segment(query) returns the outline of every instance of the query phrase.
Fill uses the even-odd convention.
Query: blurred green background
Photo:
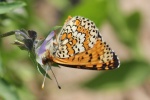
[[[150,98],[150,54],[149,49],[150,51],[150,19],[149,21],[150,15],[149,11],[150,7],[150,0],[139,1],[141,0],[94,0],[19,0],[0,0],[0,34],[15,30],[21,29],[34,30],[38,33],[38,37],[46,37],[48,33],[51,28],[58,25],[62,26],[65,21],[69,15],[73,16],[78,15],[83,16],[90,19],[95,22],[101,33],[104,39],[117,54],[120,58],[121,62],[120,68],[115,70],[109,71],[93,71],[76,69],[68,68],[54,68],[55,74],[62,88],[61,90],[58,89],[51,73],[49,73],[53,80],[46,79],[45,88],[41,89],[42,82],[44,77],[38,72],[36,67],[29,58],[28,52],[20,50],[19,48],[11,44],[15,40],[14,36],[7,37],[0,39],[0,100],[77,100],[75,99],[82,100],[149,100]]]

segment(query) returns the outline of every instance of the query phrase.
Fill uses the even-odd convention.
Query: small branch
[[[6,37],[12,35],[16,34],[15,33],[15,31],[11,31],[3,34],[0,34],[0,38]]]

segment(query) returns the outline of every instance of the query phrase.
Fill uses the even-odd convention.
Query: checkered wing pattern
[[[77,17],[70,18],[68,19],[60,32],[58,36],[58,44],[59,42],[58,48],[56,52],[56,56],[60,58],[67,58],[75,55],[88,50],[92,48],[96,42],[97,40],[98,33],[98,29],[96,28],[94,23],[88,19],[84,18],[85,17],[75,16]]]
[[[70,16],[69,18],[65,23],[57,38],[58,46],[55,53],[54,52],[53,61],[59,64],[60,65],[68,67],[84,69],[99,70],[105,70],[114,69],[118,67],[119,65],[119,60],[115,53],[112,50],[102,39],[101,35],[98,29],[94,23],[94,22],[86,18],[80,16],[76,16],[72,18]]]

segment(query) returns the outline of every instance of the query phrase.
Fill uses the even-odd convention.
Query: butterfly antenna
[[[58,88],[61,89],[61,87],[58,83],[57,79],[53,71],[51,66],[50,65],[50,70],[51,70],[56,81]]]
[[[46,70],[44,71],[46,71],[44,77],[44,79],[42,85],[42,90],[44,87],[45,81],[48,68],[48,66],[46,66]]]

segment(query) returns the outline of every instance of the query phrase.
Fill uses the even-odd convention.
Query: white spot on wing
[[[73,26],[72,29],[73,32],[75,32],[77,28],[76,26]]]
[[[76,37],[80,38],[81,34],[82,33],[78,33]]]
[[[84,38],[85,36],[85,34],[82,34],[80,37],[80,39]]]
[[[91,33],[87,34],[89,37],[87,41],[89,41],[88,45],[91,49],[93,47],[96,42],[98,38],[97,39],[98,32],[95,31],[98,30],[93,22],[86,18],[80,16],[76,16],[72,18],[66,23],[65,24],[62,29],[64,31],[63,33],[61,31],[58,36],[59,40],[58,38],[58,44],[59,42],[58,47],[60,49],[56,49],[56,51],[59,55],[60,52],[60,58],[67,58],[69,56],[67,52],[66,54],[66,50],[68,52],[68,48],[65,47],[66,45],[69,41],[68,39],[67,41],[67,37],[64,41],[61,42],[60,40],[62,35],[65,31],[66,34],[70,34],[68,33],[72,32],[72,38],[77,40],[77,43],[75,45],[71,45],[75,52],[76,53],[71,55],[72,57],[73,56],[78,53],[84,52],[85,50],[84,45],[83,47],[83,43],[85,40],[85,35],[83,32],[81,35],[81,33],[77,31],[77,27],[75,22],[77,19],[81,21],[81,26],[84,28],[89,30],[90,32]],[[70,39],[70,45],[72,41]],[[92,31],[95,30],[94,32]],[[63,52],[62,50],[63,47]]]
[[[79,33],[77,31],[73,33],[73,36],[75,36]]]
[[[68,39],[64,39],[66,40],[62,41],[63,46],[64,45],[68,43]]]

